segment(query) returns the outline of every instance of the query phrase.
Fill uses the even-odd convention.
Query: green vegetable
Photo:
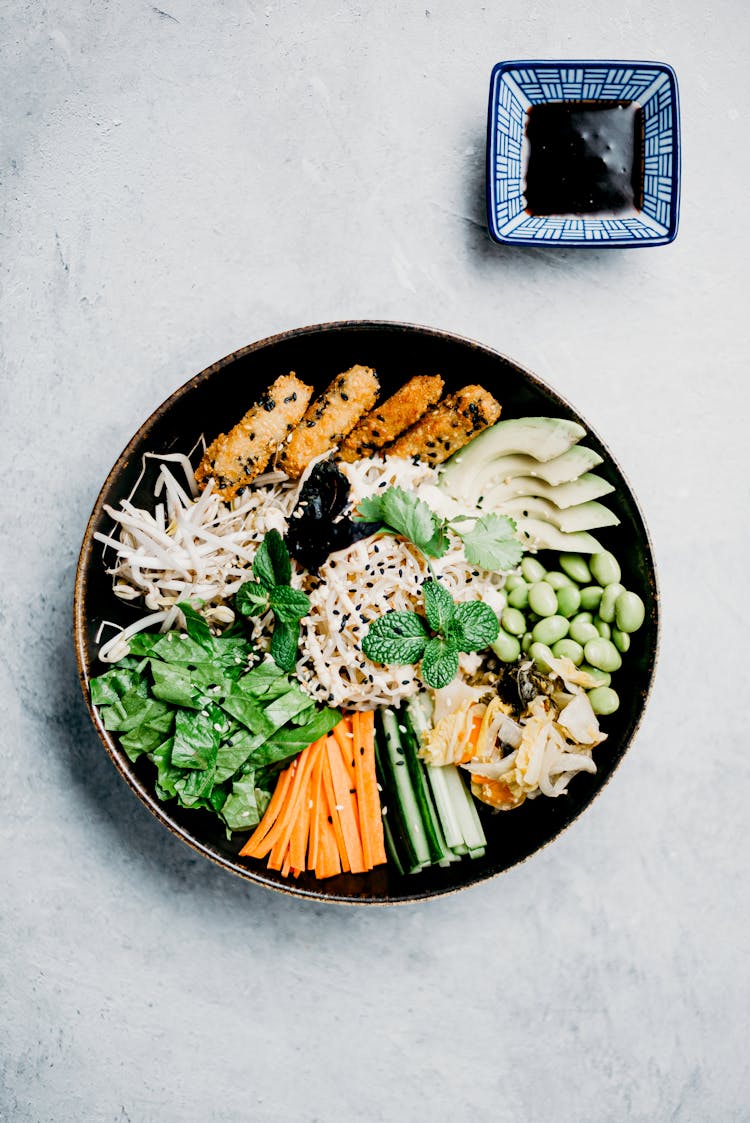
[[[551,650],[548,646],[539,641],[535,641],[530,644],[529,654],[542,672],[547,673],[551,670],[551,663],[550,661],[553,657]]]
[[[620,652],[624,653],[629,650],[631,642],[630,634],[626,633],[616,628],[612,630],[611,640]]]
[[[597,686],[608,686],[611,682],[611,674],[589,664],[584,661],[580,665],[580,670],[590,676],[595,682]]]
[[[497,638],[491,646],[494,653],[501,661],[509,663],[514,663],[519,657],[521,650],[521,645],[517,636],[509,634],[501,628]]]
[[[539,581],[531,585],[529,589],[529,606],[534,613],[541,617],[551,616],[557,612],[558,604],[557,597],[554,589],[545,581]]]
[[[610,584],[617,583],[621,580],[621,571],[620,566],[613,554],[604,550],[602,553],[593,554],[590,560],[590,570],[596,581],[603,587],[605,587]]]
[[[555,642],[552,648],[553,655],[557,658],[569,658],[577,667],[582,663],[584,654],[582,646],[570,638],[562,638]]]
[[[589,690],[588,697],[595,714],[604,715],[608,715],[613,713],[619,708],[619,698],[616,692],[612,689],[606,686],[602,686]]]
[[[519,610],[525,609],[528,605],[529,587],[527,583],[522,581],[521,584],[513,587],[508,594],[507,599],[508,605]],[[506,588],[508,587],[506,582]]]
[[[591,573],[587,564],[583,557],[579,554],[567,553],[562,553],[559,559],[560,568],[572,579],[580,585],[588,585],[591,581]]]
[[[615,618],[618,630],[623,633],[633,633],[641,627],[645,618],[645,606],[642,600],[637,594],[630,592],[622,592],[618,597],[615,604]]]
[[[569,636],[576,642],[583,645],[590,640],[597,638],[599,634],[592,621],[591,613],[580,613],[570,621]]]
[[[554,588],[556,592],[565,587],[572,587],[573,583],[570,577],[559,571],[548,571],[543,579]]]
[[[526,582],[522,574],[518,573],[510,573],[506,579],[505,584],[505,588],[510,592],[526,586]],[[518,605],[515,607],[523,607],[522,605]]]
[[[598,611],[599,617],[604,621],[611,624],[615,618],[615,606],[617,599],[621,593],[625,591],[623,586],[618,582],[605,586]]]
[[[532,631],[533,642],[545,644],[550,647],[567,635],[569,628],[569,622],[565,617],[558,615],[552,615],[540,620],[534,627]]]
[[[189,633],[140,634],[131,645],[145,658],[128,657],[91,683],[91,697],[106,728],[118,734],[121,745],[132,761],[145,754],[156,769],[155,790],[159,800],[177,799],[183,807],[204,809],[220,816],[228,830],[253,828],[269,800],[274,770],[334,727],[341,716],[337,710],[318,708],[291,678],[270,660],[248,671],[252,648],[246,638],[231,631],[214,637],[202,617],[188,604],[181,606]]]
[[[256,580],[245,582],[239,589],[235,598],[235,608],[244,616],[263,616],[270,610],[275,618],[270,650],[273,659],[282,670],[291,672],[295,669],[299,635],[299,623],[310,611],[310,601],[306,594],[291,587],[289,583],[292,575],[289,553],[278,531],[272,529],[265,536],[253,559],[253,572]]]
[[[598,636],[596,639],[590,639],[584,646],[584,653],[586,661],[595,667],[607,672],[612,672],[618,670],[622,664],[621,656],[614,644],[608,639]]]
[[[601,619],[598,615],[594,620],[594,625],[599,635],[606,639],[610,639],[612,630],[609,623]]]
[[[526,581],[530,584],[538,582],[543,580],[546,572],[544,568],[539,561],[532,557],[526,556],[521,563],[521,571]]]
[[[522,612],[515,608],[510,607],[503,610],[501,617],[501,624],[505,631],[514,636],[522,636],[526,629],[526,622]]]
[[[581,604],[581,595],[579,589],[572,584],[557,589],[557,612],[561,615],[569,618],[579,611]]]
[[[602,587],[597,585],[590,585],[581,589],[581,608],[592,613],[597,611],[602,597],[603,591]]]
[[[497,618],[490,607],[478,601],[455,604],[445,589],[435,580],[424,581],[422,589],[427,620],[414,612],[392,611],[374,621],[363,638],[362,648],[366,656],[376,663],[403,665],[422,661],[421,677],[428,686],[440,688],[450,682],[457,672],[459,652],[470,652],[485,649],[496,639],[499,629]]]

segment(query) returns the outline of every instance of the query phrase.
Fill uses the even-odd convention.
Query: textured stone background
[[[253,0],[93,2],[14,3],[0,7],[2,212],[2,661],[2,929],[0,933],[2,1120],[20,1121],[274,1121],[487,1120],[496,1123],[743,1120],[748,1118],[747,867],[747,616],[747,185],[747,7],[742,1],[599,4],[589,0],[254,4]],[[456,330],[492,344],[539,372],[593,419],[630,476],[654,535],[663,588],[663,651],[653,699],[638,740],[603,797],[555,846],[496,882],[430,905],[383,911],[343,910],[288,900],[241,883],[195,857],[156,823],[116,775],[89,725],[75,678],[69,626],[76,549],[97,489],[116,455],[146,414],[191,374],[247,341],[299,324],[346,317],[405,318]],[[663,58],[675,65],[681,85],[685,156],[682,231],[672,248],[632,251],[501,250],[486,239],[482,202],[486,97],[490,66],[501,57]]]

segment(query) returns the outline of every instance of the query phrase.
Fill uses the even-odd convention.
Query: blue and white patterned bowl
[[[671,67],[662,63],[611,61],[510,61],[497,64],[492,71],[490,87],[487,162],[488,229],[493,239],[503,244],[524,245],[561,244],[569,246],[657,246],[673,242],[678,228],[680,180],[680,136],[677,79]],[[574,216],[533,216],[525,211],[525,119],[528,108],[539,103],[588,100],[627,100],[636,101],[643,109],[645,133],[645,179],[642,209],[621,217]]]

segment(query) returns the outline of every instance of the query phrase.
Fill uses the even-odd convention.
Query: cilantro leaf
[[[266,534],[256,553],[253,563],[253,573],[260,583],[270,591],[276,586],[282,586],[289,585],[291,578],[291,566],[289,553],[281,536],[277,530],[271,529]]]
[[[514,569],[520,562],[523,552],[523,545],[514,537],[517,527],[515,521],[506,515],[488,514],[476,521],[473,528],[464,532],[457,528],[454,528],[463,541],[465,555],[469,563],[490,571],[502,571]]]
[[[361,500],[353,514],[354,521],[377,522],[384,522],[385,520],[383,509],[383,494],[376,493]]]
[[[452,641],[437,637],[430,640],[425,649],[423,658],[421,672],[423,680],[428,686],[439,689],[448,684],[455,676],[459,668],[458,650]]]
[[[490,606],[479,601],[471,601],[456,605],[454,620],[454,630],[450,633],[457,650],[465,652],[478,651],[487,647],[496,640],[499,633],[499,625],[496,615]]]
[[[422,593],[425,605],[426,615],[428,622],[434,631],[444,633],[453,620],[455,612],[455,605],[449,593],[436,580],[426,580],[422,586]]]
[[[429,639],[429,634],[423,618],[415,613],[402,611],[392,611],[376,619],[370,626],[362,642],[363,652],[374,662],[384,664],[407,664],[416,662],[421,658]]]
[[[383,515],[385,523],[427,553],[434,549],[441,530],[441,522],[424,501],[396,486],[385,489],[383,496]]]

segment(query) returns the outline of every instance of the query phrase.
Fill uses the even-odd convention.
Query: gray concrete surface
[[[2,929],[0,933],[0,1118],[11,1121],[361,1121],[487,1120],[493,1123],[726,1122],[749,1119],[747,929],[748,289],[747,5],[576,0],[265,4],[246,0],[16,3],[0,8],[2,209],[2,577]],[[217,871],[164,832],[118,778],[90,728],[75,679],[70,634],[72,580],[78,545],[97,488],[121,447],[152,408],[196,370],[250,340],[298,324],[348,317],[409,319],[456,330],[492,344],[539,372],[593,419],[630,476],[653,531],[663,586],[663,652],[653,700],[638,740],[603,798],[553,847],[500,880],[430,905],[383,911],[340,910],[283,899]],[[681,79],[685,159],[682,231],[673,247],[629,252],[503,251],[487,241],[482,204],[486,93],[491,64],[504,57],[666,58]]]

